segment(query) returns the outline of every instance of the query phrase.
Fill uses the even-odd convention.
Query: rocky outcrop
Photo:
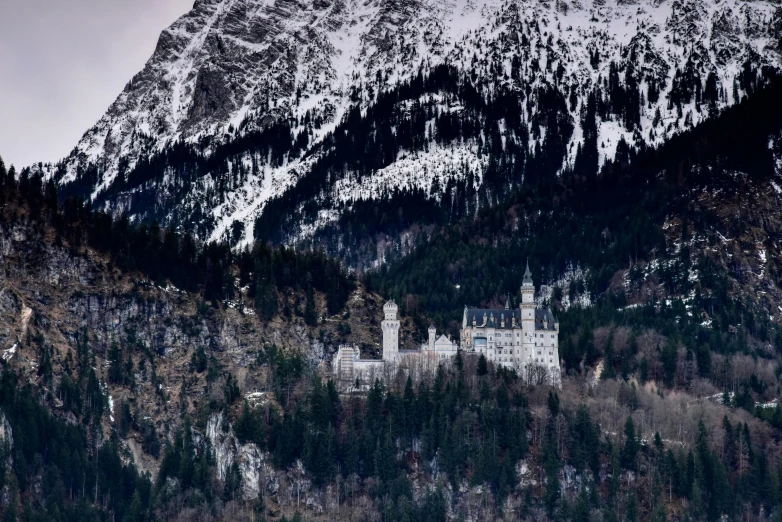
[[[738,17],[732,9],[726,7],[718,11],[714,16],[712,21],[711,36],[711,46],[716,59],[716,64],[721,67],[725,66],[733,60],[741,51],[741,30]]]
[[[196,123],[201,121],[224,120],[235,106],[230,86],[226,83],[226,76],[222,71],[208,67],[203,67],[199,73],[196,80],[193,95],[193,101],[188,113],[188,122]]]
[[[244,495],[246,499],[257,499],[262,491],[275,495],[279,485],[275,476],[275,472],[268,461],[268,454],[260,450],[255,443],[240,444],[231,427],[225,420],[221,412],[210,417],[206,429],[206,436],[209,441],[215,458],[218,477],[223,482],[229,469],[236,461],[241,476]]]
[[[13,436],[11,427],[6,418],[4,414],[0,411],[0,446],[6,446],[9,450],[13,448]],[[10,460],[10,454],[9,457]]]

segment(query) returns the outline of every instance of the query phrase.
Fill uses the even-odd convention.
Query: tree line
[[[333,314],[342,309],[356,284],[336,260],[330,259],[320,252],[301,252],[285,247],[275,248],[259,243],[234,253],[228,243],[199,243],[188,232],[181,233],[175,229],[163,229],[156,223],[132,223],[125,214],[117,218],[74,197],[68,197],[60,204],[56,185],[51,179],[45,182],[41,173],[26,168],[18,174],[12,165],[8,170],[0,158],[0,205],[7,207],[3,217],[11,223],[25,211],[32,222],[52,226],[56,233],[55,244],[65,244],[76,253],[86,246],[108,255],[114,266],[126,271],[139,271],[158,284],[169,282],[178,288],[198,294],[203,300],[215,303],[237,297],[239,288],[247,286],[252,306],[268,320],[279,312],[279,291],[289,289],[306,292],[312,311],[307,319],[312,324],[316,324],[314,300],[314,290],[326,295],[328,313]],[[238,289],[234,283],[237,277],[241,285]]]

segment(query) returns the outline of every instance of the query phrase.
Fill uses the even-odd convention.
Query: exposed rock
[[[740,28],[737,15],[729,8],[725,7],[716,13],[713,18],[711,32],[711,45],[716,58],[717,65],[721,66],[725,66],[741,52],[740,39]]]
[[[224,72],[206,65],[198,74],[193,93],[193,101],[189,113],[189,122],[217,120],[226,118],[234,107],[230,89],[226,82],[226,76]]]
[[[0,445],[7,445],[8,449],[13,449],[13,436],[10,424],[8,422],[4,414],[0,411]],[[9,457],[10,460],[10,454]]]

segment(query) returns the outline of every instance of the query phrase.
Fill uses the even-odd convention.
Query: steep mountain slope
[[[203,0],[162,34],[154,55],[107,112],[52,174],[66,192],[90,198],[110,212],[185,227],[204,239],[228,237],[245,242],[255,237],[291,241],[308,237],[361,200],[388,200],[393,189],[422,192],[426,206],[441,200],[451,181],[479,192],[489,175],[497,187],[554,174],[568,168],[593,172],[625,142],[631,147],[659,143],[751,93],[780,67],[779,42],[782,13],[768,1],[627,2],[623,0],[534,2],[487,0],[312,1]],[[271,215],[272,221],[255,230],[257,216]],[[303,212],[303,218],[276,224],[281,212],[291,218]],[[264,213],[271,199],[279,204]]]

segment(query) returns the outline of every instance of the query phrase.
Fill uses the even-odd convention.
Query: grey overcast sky
[[[83,133],[98,120],[133,75],[141,69],[154,50],[160,32],[192,7],[194,0],[0,0],[0,154],[7,165],[26,166],[39,162],[55,162],[67,155],[77,143]]]

